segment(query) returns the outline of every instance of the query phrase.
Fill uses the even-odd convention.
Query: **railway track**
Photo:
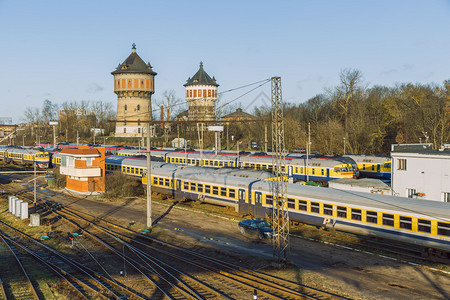
[[[110,279],[94,271],[88,267],[74,260],[36,240],[24,233],[0,221],[0,226],[4,229],[0,235],[10,247],[21,250],[36,261],[40,265],[59,277],[72,292],[72,296],[77,298],[88,299],[96,298],[103,299],[122,299],[129,295],[135,295],[132,291]],[[38,297],[35,299],[40,299],[44,297]],[[10,234],[5,234],[6,230]],[[136,299],[142,299],[137,296]]]
[[[146,296],[174,299],[235,299],[246,298],[251,299],[256,292],[259,299],[338,299],[338,296],[266,274],[247,269],[169,244],[161,242],[148,236],[97,218],[45,200],[39,208],[48,210],[56,214],[76,230],[95,241],[115,256],[117,261],[126,263],[128,269],[139,279],[138,283],[148,285],[152,282],[153,289],[146,292]],[[21,194],[23,198],[27,194]]]

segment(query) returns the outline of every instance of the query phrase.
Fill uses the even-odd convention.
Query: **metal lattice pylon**
[[[274,179],[272,182],[272,191],[273,201],[272,218],[274,230],[277,234],[273,235],[273,255],[274,259],[279,265],[287,260],[289,243],[289,218],[287,204],[287,169],[285,160],[286,154],[284,132],[283,109],[281,86],[281,77],[271,77],[272,120],[272,163],[273,167],[272,171]]]

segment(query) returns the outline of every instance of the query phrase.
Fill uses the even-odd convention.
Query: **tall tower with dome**
[[[217,99],[217,91],[218,85],[214,76],[211,78],[204,70],[202,61],[200,65],[199,69],[192,78],[188,78],[187,82],[184,85],[186,89],[186,100],[188,104],[188,120],[197,120],[212,121],[216,119],[215,112],[215,103]]]
[[[133,42],[131,53],[125,61],[117,67],[115,71],[111,72],[114,77],[114,93],[118,96],[117,113],[117,121],[116,125],[115,136],[120,137],[134,137],[142,135],[143,130],[146,126],[142,121],[152,121],[151,106],[151,97],[154,92],[154,76],[158,75],[153,70],[149,62],[145,63],[136,52],[136,46]]]

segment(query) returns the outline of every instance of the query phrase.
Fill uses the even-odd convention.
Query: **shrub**
[[[104,195],[105,198],[111,199],[119,197],[136,197],[144,194],[144,190],[142,187],[141,181],[137,178],[131,177],[124,174],[116,170],[115,172],[107,174],[105,179],[106,191]]]

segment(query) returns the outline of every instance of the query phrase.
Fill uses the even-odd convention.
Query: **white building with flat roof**
[[[392,145],[391,153],[392,163],[392,171],[391,184],[393,195],[420,199],[446,202],[450,202],[450,149],[432,150],[430,144],[414,144],[412,145]]]

